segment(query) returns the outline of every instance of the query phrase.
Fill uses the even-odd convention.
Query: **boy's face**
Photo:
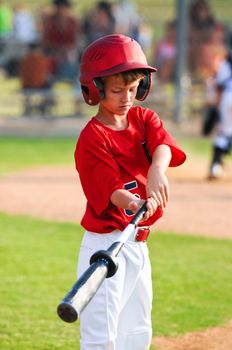
[[[103,107],[107,112],[116,115],[126,115],[129,110],[132,106],[136,96],[137,90],[139,83],[139,79],[135,81],[131,82],[126,85],[121,75],[114,75],[108,77],[104,79],[104,90],[105,96],[100,102],[101,108]]]

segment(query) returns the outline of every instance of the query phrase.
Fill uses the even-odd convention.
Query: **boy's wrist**
[[[159,164],[152,164],[152,168],[156,170],[163,171],[164,171],[164,166],[163,166]]]
[[[141,199],[140,199],[137,197],[136,196],[133,200],[132,198],[128,204],[128,208],[135,203],[139,205],[141,203]]]
[[[140,203],[140,199],[138,197],[127,190],[123,189],[119,189],[119,190],[114,191],[111,196],[111,202],[116,206],[120,208],[127,209],[129,209],[129,207],[134,205],[135,203],[138,207]]]
[[[126,209],[128,209],[135,213],[143,204],[145,201],[135,196],[135,198],[130,201],[128,205],[128,208]]]

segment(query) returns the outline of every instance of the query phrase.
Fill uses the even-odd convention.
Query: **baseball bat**
[[[147,209],[145,202],[137,212],[130,222],[122,232],[119,240],[115,242],[106,250],[101,250],[96,252],[91,256],[89,268],[83,273],[63,299],[57,308],[58,316],[64,321],[70,323],[74,322],[78,319],[80,314],[94,296],[106,277],[107,278],[112,277],[116,272],[118,267],[117,256],[125,243],[132,234],[137,225],[143,217]]]

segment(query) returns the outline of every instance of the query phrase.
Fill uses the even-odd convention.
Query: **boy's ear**
[[[104,90],[104,84],[101,78],[95,78],[94,81],[95,86],[98,88],[100,96],[100,99],[103,99],[105,95]]]
[[[147,96],[150,90],[151,82],[151,73],[147,71],[144,77],[140,82],[137,90],[136,99],[141,101],[145,99]]]

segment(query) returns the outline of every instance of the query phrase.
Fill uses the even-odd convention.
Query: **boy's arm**
[[[155,213],[158,206],[162,208],[166,207],[169,195],[169,190],[168,181],[166,177],[165,173],[168,167],[172,156],[169,146],[165,145],[159,145],[154,151],[152,159],[152,163],[148,171],[146,191],[147,191],[147,211],[143,219],[146,220]],[[141,207],[145,200],[140,199],[128,191],[123,189],[120,189],[113,192],[111,196],[111,202],[116,206],[124,209],[128,209],[135,212]]]
[[[149,169],[147,177],[147,185],[146,187],[147,197],[152,197],[158,204],[161,208],[165,208],[168,201],[169,195],[169,186],[167,178],[165,174],[170,162],[172,156],[171,151],[169,146],[162,144],[157,147],[154,152],[152,158],[152,163]]]

